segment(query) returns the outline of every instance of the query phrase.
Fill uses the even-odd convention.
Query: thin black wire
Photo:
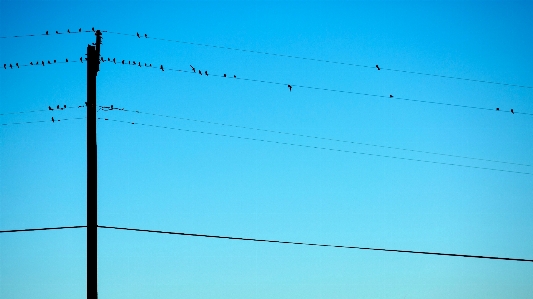
[[[448,163],[418,159],[406,158],[401,157],[377,154],[368,153],[344,150],[329,148],[305,145],[260,139],[215,133],[176,128],[167,126],[161,126],[127,121],[117,120],[106,118],[97,118],[100,120],[117,122],[145,126],[175,130],[193,133],[197,133],[209,135],[233,138],[255,141],[300,147],[332,151],[355,154],[378,157],[388,158],[408,161],[419,162],[451,166],[463,167],[468,168],[503,172],[520,174],[531,175],[532,173],[490,168],[466,165],[462,164]]]
[[[80,62],[79,58],[77,59],[69,59],[69,61],[64,61],[50,60],[45,60],[37,61],[36,64],[20,64],[16,66],[17,61],[16,63],[11,63],[12,68],[11,66],[10,68],[10,63],[5,63],[6,65],[5,69],[2,63],[2,66],[0,66],[2,70],[6,70],[15,69],[22,67],[33,67],[40,66],[40,67],[57,64],[74,63],[78,63]],[[84,61],[87,58],[83,58]],[[29,62],[33,63],[33,60]]]
[[[279,134],[300,137],[345,143],[353,144],[376,147],[388,149],[399,150],[419,153],[437,155],[448,157],[467,159],[481,161],[515,165],[531,167],[532,165],[512,162],[508,162],[495,160],[455,155],[424,151],[403,148],[373,144],[351,141],[330,138],[307,135],[278,131],[257,128],[228,124],[214,122],[173,116],[151,113],[144,112],[136,110],[120,109],[113,109],[116,110],[144,114],[154,116],[178,119],[188,121],[204,123],[222,126],[231,127]]]
[[[0,230],[0,233],[12,233],[23,232],[42,231],[51,230],[70,229],[81,228],[85,228],[88,226],[84,225],[82,226],[68,226],[58,227],[38,228],[23,229],[7,230]]]
[[[75,120],[79,120],[87,118],[85,117],[80,117],[76,118],[69,118],[71,119],[65,118],[59,119],[55,119],[54,118],[55,122],[50,121],[52,120],[42,121],[44,120],[38,121],[19,122],[11,123],[6,123],[0,124],[0,125],[4,126],[9,125],[16,125],[25,124],[42,123],[51,122],[53,123],[62,121]]]
[[[61,32],[55,33],[55,31],[48,31],[51,33],[47,34],[46,33],[35,34],[17,35],[11,36],[0,36],[0,38],[16,38],[27,37],[46,36],[64,35],[75,34],[90,33],[95,31],[87,30],[82,30],[81,32],[77,31],[67,32]]]
[[[57,111],[62,111],[66,109],[77,108],[85,108],[85,106],[68,106],[68,107],[61,109],[53,108],[53,110],[45,109],[34,110],[17,112],[12,112],[0,113],[0,116],[11,115],[19,114],[34,113],[38,112]]]
[[[494,112],[498,112],[511,113],[510,111],[498,110],[494,108],[479,107],[473,106],[464,105],[447,103],[431,101],[410,99],[395,96],[391,98],[389,97],[391,96],[364,93],[360,92],[340,90],[325,88],[308,86],[291,84],[292,88],[297,87],[315,90],[319,90],[323,91],[343,93],[348,94],[352,94],[364,96],[374,97],[391,100],[398,100],[414,102],[447,106],[461,108],[465,108],[488,111]],[[254,82],[263,83],[286,86],[289,84],[283,83],[278,82],[254,79],[235,77],[225,77],[222,75],[210,74],[210,76],[228,79],[234,79],[247,81]],[[186,70],[176,69],[164,67],[164,70],[166,70],[194,74],[195,72],[190,71]],[[514,114],[520,114],[529,116],[533,116],[533,113],[521,112],[514,111],[513,115]],[[160,69],[160,67],[155,66],[146,66],[144,67],[155,69]]]
[[[154,37],[141,35],[142,38],[146,38],[156,40],[175,42],[185,44],[215,48],[229,50],[259,54],[298,59],[320,62],[351,66],[376,69],[376,66],[365,65],[334,61],[321,59],[302,57],[298,56],[281,54],[250,50],[235,48],[213,45],[189,42],[185,41],[157,38]],[[532,89],[533,86],[522,85],[499,82],[465,78],[453,76],[449,76],[426,73],[410,71],[380,67],[380,70],[392,71],[397,72],[435,77],[468,81],[475,82],[492,84],[515,87]],[[110,33],[121,35],[137,37],[137,35],[108,31]]]
[[[99,228],[143,232],[187,236],[208,238],[225,239],[230,240],[259,242],[274,243],[294,245],[314,246],[339,248],[352,249],[389,252],[406,253],[416,254],[433,255],[458,257],[469,258],[489,259],[496,260],[518,261],[521,262],[533,262],[531,259],[512,258],[488,256],[447,253],[421,251],[375,248],[354,246],[338,245],[322,244],[299,242],[261,239],[236,237],[212,235],[177,232],[153,230],[107,226],[98,225]]]

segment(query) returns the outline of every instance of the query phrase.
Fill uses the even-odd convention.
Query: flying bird
[[[140,36],[138,32],[137,33],[137,37],[140,38]]]
[[[163,72],[164,70],[163,65],[161,65],[160,68]]]
[[[510,110],[512,114],[514,114],[514,110],[512,109]]]
[[[189,66],[191,67],[193,72],[195,72],[195,68],[191,65]]]
[[[290,85],[288,85],[289,90],[291,93],[292,89],[292,86]]]
[[[380,68],[377,64],[376,66],[376,67],[379,72]]]
[[[52,116],[51,121],[54,122],[55,122],[54,118]]]
[[[55,109],[51,108],[51,107],[52,106],[48,106],[48,110],[53,111]]]

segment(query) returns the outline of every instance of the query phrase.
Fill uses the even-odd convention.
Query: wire
[[[69,28],[66,32],[63,32],[55,31],[55,33],[50,32],[50,34],[47,30],[45,33],[35,34],[18,35],[10,36],[0,36],[0,38],[5,38],[3,39],[12,38],[31,37],[40,36],[44,36],[63,35],[76,34],[87,33],[91,33],[95,31],[86,30],[82,30],[79,27],[78,31],[72,30],[71,33]],[[105,32],[107,31],[103,31],[101,32]]]
[[[448,157],[467,159],[481,161],[515,165],[531,167],[532,165],[519,163],[509,162],[487,159],[456,155],[447,154],[425,151],[416,150],[396,147],[380,145],[344,140],[322,137],[307,135],[278,131],[257,128],[228,124],[214,122],[173,116],[151,113],[144,112],[136,110],[120,109],[113,109],[115,110],[136,113],[144,114],[154,116],[178,119],[188,121],[204,123],[222,126],[231,127],[279,134],[300,137],[322,140],[332,141],[336,142],[353,144],[376,147],[388,149],[399,150],[419,153],[437,155]]]
[[[143,232],[187,236],[209,238],[226,239],[230,240],[275,243],[293,245],[315,246],[322,247],[328,247],[363,250],[378,251],[418,254],[446,256],[469,258],[471,258],[514,261],[527,262],[533,262],[531,259],[512,258],[488,256],[447,253],[421,251],[403,250],[393,249],[377,248],[353,246],[339,245],[322,244],[299,242],[271,240],[263,239],[247,238],[224,236],[210,235],[167,231],[140,229],[98,225],[99,228]]]
[[[74,59],[70,59],[66,58],[65,61],[59,61],[55,59],[49,60],[40,60],[42,61],[37,60],[34,64],[33,61],[32,61],[27,64],[19,64],[18,62],[14,63],[4,63],[3,65],[3,69],[6,70],[17,69],[21,67],[40,66],[52,65],[57,64],[74,63],[79,62],[83,63],[83,60],[86,60],[86,58],[80,57],[78,60]]]
[[[495,112],[502,112],[516,114],[520,114],[529,116],[533,116],[533,113],[522,112],[512,111],[497,110],[493,108],[480,107],[456,104],[447,103],[423,100],[419,100],[399,97],[393,96],[393,97],[382,95],[364,93],[360,92],[340,90],[325,88],[291,84],[292,87],[297,87],[309,89],[350,94],[387,99],[392,100],[398,100],[414,102],[447,106],[460,108],[464,108],[488,111]],[[263,83],[286,86],[289,84],[283,83],[278,82],[254,79],[235,77],[227,77],[224,75],[208,74],[211,76],[228,79],[234,79],[247,81],[254,82]],[[164,70],[167,70],[192,74],[196,72],[191,71],[171,68],[164,67]],[[145,67],[155,69],[159,69],[163,68],[163,64],[159,67],[149,65],[145,65]],[[143,64],[139,62],[139,68]]]
[[[58,227],[38,228],[23,229],[7,230],[0,230],[0,233],[7,233],[26,232],[39,231],[52,230],[69,229],[82,228],[86,228],[87,226],[85,225],[83,226],[68,226]]]
[[[435,164],[468,168],[503,172],[520,174],[531,175],[532,173],[490,168],[466,165],[462,164],[448,163],[418,159],[406,158],[401,157],[377,154],[368,153],[352,151],[337,149],[313,146],[282,142],[260,139],[215,133],[176,128],[165,126],[161,126],[141,123],[103,118],[97,118],[100,120],[117,122],[145,126],[175,130],[186,132],[203,134],[217,136],[241,139],[255,141],[285,145],[308,148],[316,149],[339,152],[355,154],[378,157],[395,159],[408,161],[428,163]]]
[[[375,66],[365,65],[335,61],[320,59],[303,57],[291,55],[272,53],[267,52],[250,50],[235,48],[213,45],[190,42],[184,41],[151,37],[147,35],[138,35],[108,31],[108,33],[136,37],[141,37],[156,40],[174,42],[192,45],[216,48],[221,49],[267,55],[312,61],[359,67],[377,69],[377,65]],[[397,72],[443,78],[460,80],[483,83],[507,86],[532,89],[533,86],[522,85],[498,82],[465,78],[453,76],[449,76],[426,73],[410,71],[395,69],[379,67],[379,70],[383,70]]]
[[[62,111],[67,109],[76,108],[85,108],[85,106],[67,106],[69,107],[58,108],[60,109],[54,108],[43,109],[26,111],[16,112],[12,112],[0,113],[0,116],[10,115],[21,114],[31,113],[42,112],[53,111],[57,110],[58,111]]]
[[[85,117],[77,117],[79,118],[75,118],[67,119],[69,118],[59,119],[54,119],[54,121],[50,120],[44,121],[35,121],[23,122],[7,123],[1,124],[2,126],[11,125],[29,124],[36,123],[40,123],[51,122],[53,123],[62,121],[75,120],[79,120],[87,118]]]

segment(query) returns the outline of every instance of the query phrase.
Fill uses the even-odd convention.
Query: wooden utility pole
[[[98,299],[97,278],[97,231],[98,227],[97,216],[97,146],[96,129],[97,119],[96,90],[96,77],[99,70],[100,55],[101,33],[98,29],[95,34],[96,36],[96,43],[92,45],[87,45],[87,100],[86,104],[87,108],[87,299]]]

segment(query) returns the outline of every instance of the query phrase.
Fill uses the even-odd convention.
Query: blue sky
[[[84,108],[46,111],[49,105],[83,106],[86,95],[86,64],[78,63],[95,36],[89,33],[55,35],[55,31],[98,29],[110,31],[103,34],[102,57],[164,66],[167,71],[102,62],[98,76],[97,104],[144,112],[101,111],[98,126],[98,192],[100,225],[267,239],[533,259],[533,138],[533,109],[533,89],[389,71],[393,69],[521,85],[533,87],[532,2],[488,1],[435,2],[359,2],[173,1],[163,2],[1,1],[0,6],[0,36],[51,33],[47,36],[0,39],[1,64],[70,59],[68,63],[0,70],[0,124],[0,149],[0,230],[86,224],[86,125]],[[99,298],[495,298],[529,298],[533,290],[533,266],[529,263],[243,242],[100,229],[99,234]],[[0,234],[0,298],[86,298],[86,229]],[[338,150],[493,169],[487,170],[316,149],[191,132],[213,133]],[[187,44],[183,42],[257,51],[369,66],[361,67]],[[499,163],[371,146],[361,143],[520,164]],[[418,100],[503,110],[498,112],[400,100]],[[230,125],[354,142],[341,142],[234,127]],[[191,73],[189,65],[210,73],[209,77]],[[149,39],[109,33],[148,34]],[[268,84],[244,79],[283,83]]]

